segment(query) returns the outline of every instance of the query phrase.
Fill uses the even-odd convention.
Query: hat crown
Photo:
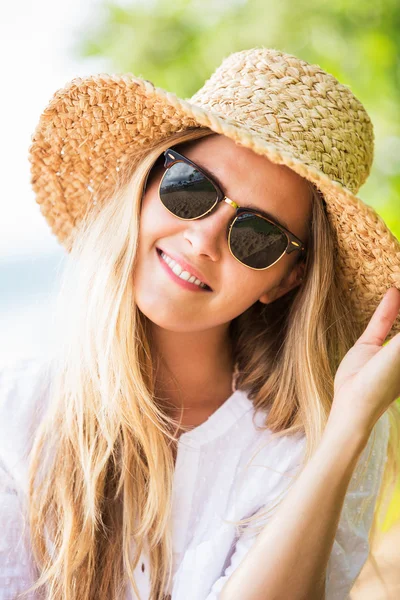
[[[225,59],[200,89],[188,101],[227,119],[281,149],[282,153],[289,153],[304,163],[321,171],[355,194],[368,176],[373,161],[374,139],[372,123],[363,105],[354,95],[348,86],[342,84],[333,76],[314,64],[310,64],[292,55],[274,49],[255,48],[231,54]]]

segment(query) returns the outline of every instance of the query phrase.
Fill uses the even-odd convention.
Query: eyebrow
[[[289,230],[288,224],[281,218],[279,218],[275,215],[267,211],[260,208],[254,204],[248,204],[244,205],[240,204],[240,208],[245,208],[252,209],[256,211],[263,216],[273,221],[284,228]],[[219,179],[216,174],[202,166],[198,165],[201,170],[218,184],[222,191],[224,191],[224,187]]]

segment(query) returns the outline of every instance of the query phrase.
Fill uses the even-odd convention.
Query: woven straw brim
[[[43,113],[33,136],[29,152],[33,188],[41,210],[52,230],[68,252],[71,248],[75,231],[86,212],[94,205],[101,205],[113,191],[126,161],[134,165],[141,156],[158,142],[173,133],[191,128],[206,127],[229,138],[278,164],[284,164],[313,183],[324,195],[329,220],[336,235],[337,249],[336,266],[343,295],[350,298],[354,319],[365,327],[388,287],[395,286],[400,289],[400,244],[375,210],[339,183],[330,179],[327,175],[293,155],[284,139],[273,132],[258,131],[253,127],[249,128],[209,109],[204,109],[131,74],[120,76],[102,74],[81,79],[77,78],[56,93]],[[400,329],[400,318],[398,316],[387,339],[391,339]]]

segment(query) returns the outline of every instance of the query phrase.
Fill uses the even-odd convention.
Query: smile
[[[211,288],[191,273],[185,270],[179,263],[157,248],[157,252],[161,260],[165,265],[169,269],[167,270],[171,272],[183,282],[187,282],[192,290],[194,285],[195,286],[204,290],[211,291]]]

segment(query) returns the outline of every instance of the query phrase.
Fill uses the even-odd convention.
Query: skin
[[[287,254],[272,267],[263,271],[255,271],[241,264],[230,254],[226,238],[227,227],[234,214],[234,209],[223,201],[207,218],[191,221],[180,220],[168,212],[159,200],[158,187],[164,170],[160,169],[148,183],[142,202],[137,268],[135,270],[135,297],[138,307],[148,318],[151,324],[153,356],[164,358],[157,366],[156,389],[158,396],[166,401],[175,418],[183,408],[182,424],[193,427],[207,419],[231,394],[233,359],[228,339],[229,323],[257,301],[268,304],[297,286],[303,273],[303,265],[297,264],[293,267],[297,253]],[[307,242],[307,225],[310,218],[311,204],[310,192],[305,180],[284,165],[278,165],[222,135],[215,134],[174,148],[217,177],[225,194],[241,206],[253,204],[285,220],[290,230],[303,241]],[[172,281],[159,262],[156,247],[183,257],[203,274],[213,291],[197,293],[184,289]]]

